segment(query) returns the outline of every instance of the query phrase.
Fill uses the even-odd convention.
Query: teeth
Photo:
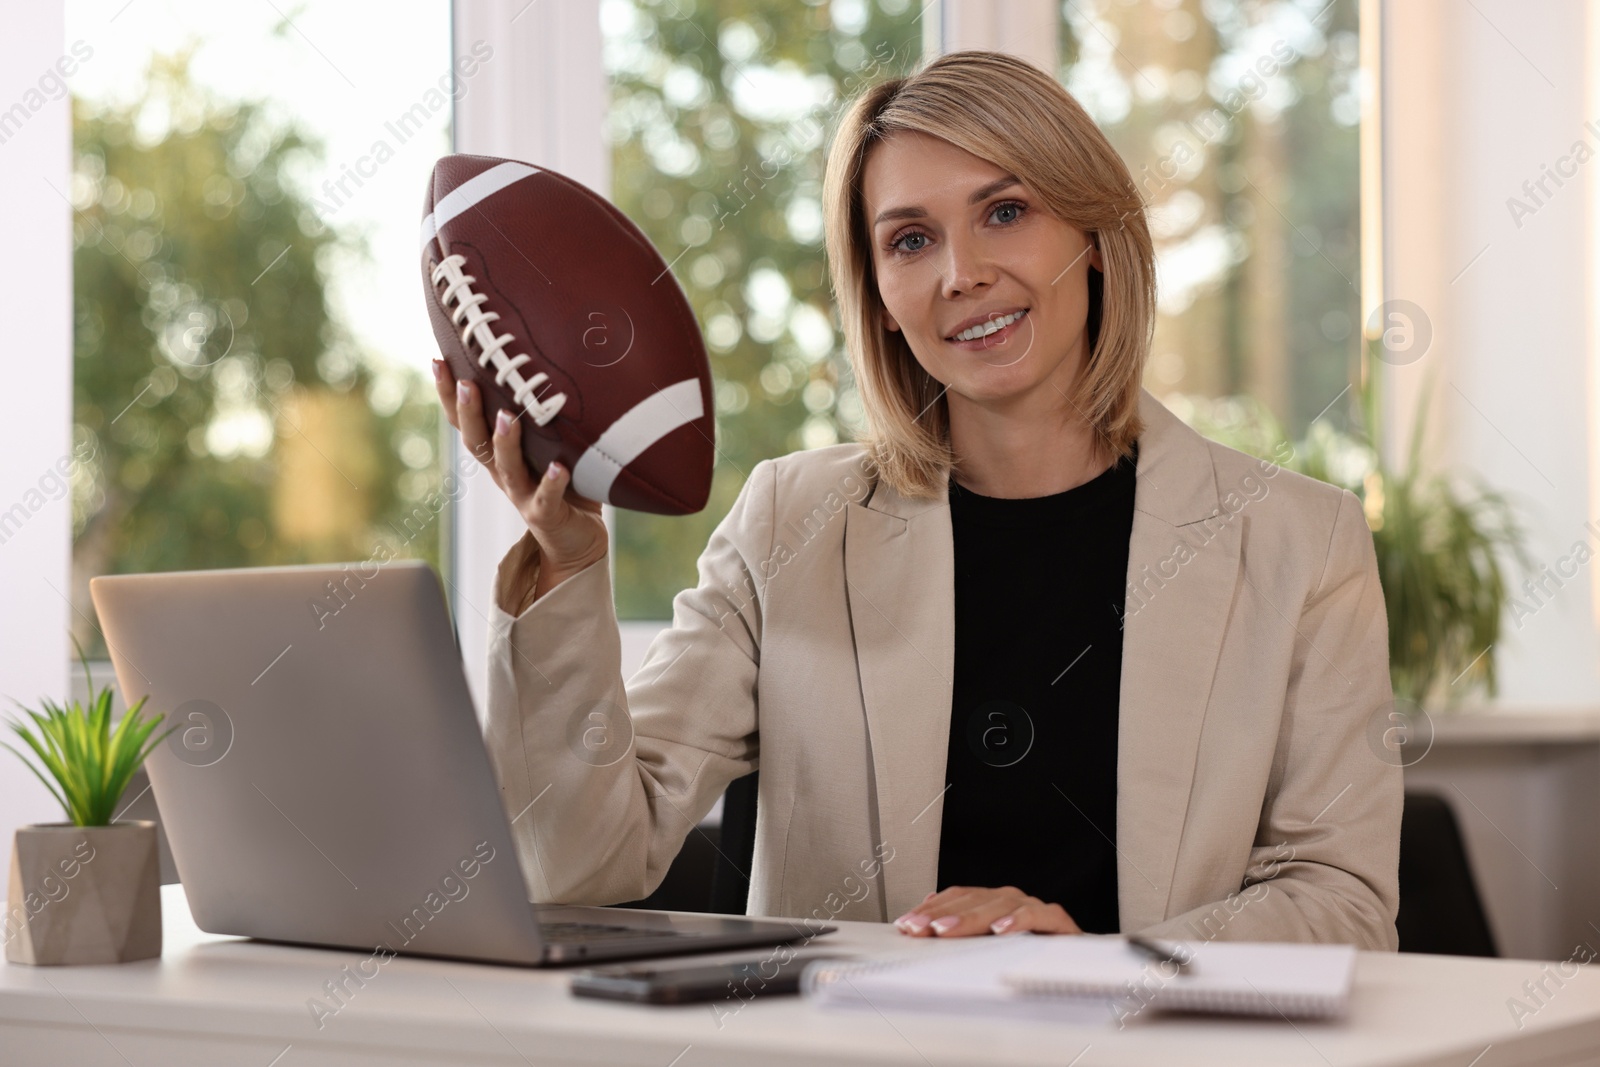
[[[955,336],[955,340],[966,341],[977,339],[994,333],[1023,317],[1025,312],[1019,311],[964,330]]]

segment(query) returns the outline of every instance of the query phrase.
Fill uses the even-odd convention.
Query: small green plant
[[[33,726],[11,719],[7,723],[38,759],[44,770],[11,744],[0,744],[22,759],[61,804],[74,826],[108,826],[115,815],[115,807],[135,772],[154,748],[172,731],[151,737],[165,716],[143,717],[142,712],[147,696],[128,709],[113,731],[111,724],[112,688],[95,691],[84,652],[74,639],[88,684],[90,698],[87,710],[75,699],[67,707],[45,699],[42,713],[22,707]]]
[[[1319,420],[1300,441],[1290,444],[1282,426],[1261,403],[1242,396],[1213,401],[1191,398],[1180,401],[1176,410],[1208,437],[1312,477],[1348,488],[1360,498],[1373,539],[1387,609],[1392,687],[1398,699],[1449,706],[1478,684],[1492,697],[1497,689],[1495,653],[1508,594],[1503,558],[1527,568],[1526,536],[1507,497],[1477,483],[1466,489],[1442,472],[1426,469],[1421,452],[1426,430],[1428,388],[1422,389],[1403,470],[1388,465],[1372,428],[1379,426],[1377,388],[1370,372],[1354,392],[1361,428],[1345,434]]]
[[[1426,434],[1429,387],[1420,391],[1405,468],[1397,472],[1386,465],[1380,456],[1363,498],[1388,606],[1391,672],[1395,694],[1418,704],[1431,700],[1445,706],[1457,702],[1464,691],[1480,683],[1491,697],[1497,693],[1496,654],[1508,593],[1502,554],[1528,570],[1526,535],[1507,496],[1476,483],[1469,492],[1441,473],[1425,471],[1420,449]],[[1366,425],[1377,425],[1376,389],[1363,388],[1361,398]]]

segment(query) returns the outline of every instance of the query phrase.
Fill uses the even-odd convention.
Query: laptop
[[[786,943],[832,931],[813,923],[530,903],[439,581],[425,562],[397,562],[104,576],[89,583],[123,697],[130,704],[148,694],[147,711],[166,713],[162,728],[178,726],[149,757],[145,767],[194,920],[203,931],[272,941],[534,966],[669,955]]]

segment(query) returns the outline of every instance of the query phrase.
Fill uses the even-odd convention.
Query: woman
[[[864,92],[844,117],[831,148],[825,184],[829,269],[870,431],[862,441],[759,462],[699,560],[699,584],[674,598],[673,620],[624,686],[599,507],[569,492],[570,472],[553,465],[539,481],[524,468],[516,423],[486,426],[477,392],[436,364],[447,412],[530,527],[500,565],[492,627],[488,738],[534,899],[601,904],[642,898],[660,882],[685,836],[735,778],[761,768],[750,913],[891,921],[913,937],[1029,930],[1340,942],[1394,949],[1401,775],[1367,746],[1366,726],[1389,709],[1385,614],[1370,536],[1354,496],[1203,440],[1139,387],[1154,315],[1154,259],[1140,199],[1125,166],[1079,105],[1046,74],[1001,53],[957,52]]]

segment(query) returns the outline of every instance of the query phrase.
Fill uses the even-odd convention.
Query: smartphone
[[[574,995],[653,1004],[677,1004],[712,1001],[735,997],[742,1001],[751,997],[799,993],[802,969],[813,961],[846,958],[832,953],[784,953],[780,948],[763,956],[713,963],[689,962],[626,964],[580,970],[571,975],[571,989]]]

